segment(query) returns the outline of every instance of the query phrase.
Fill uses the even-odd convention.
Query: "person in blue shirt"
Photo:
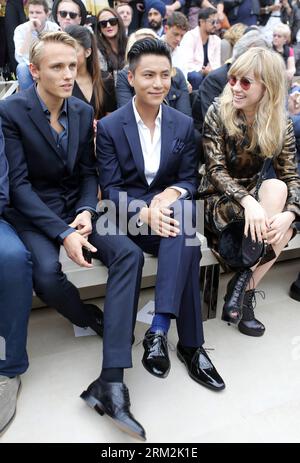
[[[26,351],[27,327],[32,297],[32,278],[30,254],[25,248],[12,226],[5,221],[2,215],[4,208],[9,202],[8,164],[4,152],[4,140],[0,122],[0,435],[5,431],[15,416],[17,396],[21,384],[20,375],[28,369],[28,359]]]

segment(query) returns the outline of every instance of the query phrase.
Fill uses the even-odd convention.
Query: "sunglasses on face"
[[[229,85],[233,87],[236,85],[237,81],[241,82],[240,83],[241,88],[244,90],[249,90],[250,87],[253,82],[249,79],[245,77],[241,77],[239,80],[236,76],[229,76],[228,81]]]
[[[79,15],[79,14],[75,12],[71,12],[63,10],[61,11],[58,12],[58,13],[61,18],[65,18],[69,15],[70,18],[73,19],[77,18]]]
[[[98,22],[99,26],[102,28],[106,28],[109,23],[112,26],[116,26],[118,23],[118,18],[113,17],[106,20],[102,20]]]
[[[219,24],[220,21],[218,19],[214,20],[207,19],[206,21],[210,23],[211,25],[215,25]]]

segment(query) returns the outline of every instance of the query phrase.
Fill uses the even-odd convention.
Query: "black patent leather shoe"
[[[153,334],[149,329],[146,333],[143,341],[143,345],[145,350],[142,360],[143,365],[148,372],[157,377],[161,378],[165,378],[168,374],[170,370],[170,362],[168,354],[167,335],[162,331],[157,331]]]
[[[102,310],[97,307],[96,305],[90,304],[85,304],[84,306],[88,313],[91,321],[90,322],[89,327],[95,331],[100,337],[103,337],[104,323],[104,318]]]
[[[87,402],[88,405],[101,415],[107,415],[119,429],[135,438],[145,441],[146,439],[145,429],[136,421],[130,410],[130,401],[128,389],[124,383],[111,383],[104,381],[99,378],[90,385],[87,390],[82,393],[80,397]]]
[[[225,384],[223,380],[212,363],[203,347],[199,347],[193,354],[187,354],[185,350],[178,342],[177,347],[177,356],[185,365],[191,378],[198,383],[206,387],[215,391],[220,391],[225,388]]]
[[[222,320],[233,324],[237,324],[241,320],[243,312],[243,302],[246,289],[247,285],[250,280],[252,276],[252,272],[250,269],[246,269],[235,274],[232,279],[228,282],[226,294],[224,299],[225,303],[223,307],[222,316]]]
[[[300,272],[296,281],[295,279],[295,282],[293,282],[290,288],[290,292],[289,293],[290,297],[294,299],[295,300],[300,301]]]

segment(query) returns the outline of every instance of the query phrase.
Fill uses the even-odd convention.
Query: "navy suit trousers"
[[[127,368],[132,366],[131,355],[131,347],[132,333],[135,325],[138,300],[143,263],[143,253],[127,236],[100,236],[94,229],[88,240],[99,250],[92,255],[103,262],[108,268],[108,277],[104,310],[103,367],[108,368],[122,367]],[[78,326],[85,327],[90,325],[91,321],[89,314],[80,298],[78,289],[70,282],[62,271],[59,259],[59,244],[50,239],[40,232],[24,231],[19,234],[32,255],[33,267],[33,279],[35,292],[47,305],[54,308],[73,323]]]
[[[12,226],[0,218],[0,375],[11,377],[24,373],[28,367],[28,360],[26,348],[28,319],[32,303],[32,266],[29,252],[25,248]]]

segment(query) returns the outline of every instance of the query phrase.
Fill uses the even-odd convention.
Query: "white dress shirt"
[[[153,137],[151,140],[151,133],[149,128],[145,125],[138,112],[136,108],[135,101],[135,96],[132,100],[133,109],[138,129],[139,137],[141,145],[143,155],[144,163],[144,171],[145,175],[148,185],[151,184],[158,171],[160,163],[161,153],[161,133],[162,113],[162,109],[161,105],[157,116],[155,120],[155,127]],[[176,186],[169,186],[172,188],[180,192],[180,198],[187,196],[188,193],[187,190]]]

